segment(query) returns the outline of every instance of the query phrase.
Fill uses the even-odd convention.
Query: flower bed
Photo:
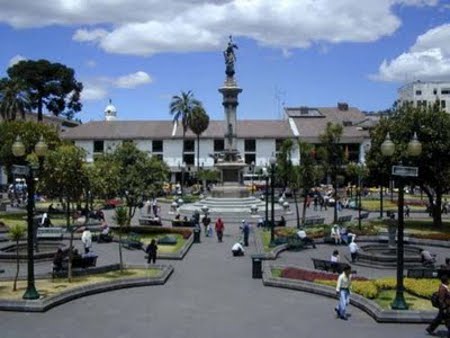
[[[180,228],[170,228],[145,226],[136,226],[132,227],[126,227],[122,229],[122,233],[127,233],[131,232],[141,234],[157,235],[164,234],[178,234],[182,235],[183,239],[188,239],[192,234],[192,229]]]
[[[286,278],[302,280],[313,282],[317,280],[323,280],[336,281],[338,277],[338,274],[306,270],[298,268],[293,268],[289,267],[282,270],[280,275],[282,278]],[[364,281],[368,280],[367,278],[359,276],[353,278],[353,280],[357,280]]]

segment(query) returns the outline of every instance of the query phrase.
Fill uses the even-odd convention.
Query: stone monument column
[[[223,95],[223,103],[226,123],[225,144],[225,150],[232,151],[237,149],[236,135],[237,119],[237,114],[236,114],[238,103],[238,96],[243,90],[237,86],[234,80],[232,82],[227,80],[223,87],[219,88],[219,92]]]

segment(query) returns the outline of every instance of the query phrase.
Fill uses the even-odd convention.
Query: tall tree
[[[157,195],[163,188],[164,181],[167,179],[168,173],[167,165],[156,157],[150,157],[144,152],[138,149],[133,142],[124,142],[121,146],[117,147],[113,154],[114,161],[119,165],[119,175],[120,181],[118,195],[125,199],[128,210],[128,224],[129,226],[137,208],[142,206],[146,198]]]
[[[338,187],[338,183],[337,181],[339,173],[343,164],[344,158],[344,150],[340,144],[340,140],[343,132],[343,128],[341,124],[336,123],[328,122],[325,131],[320,135],[320,139],[322,144],[323,153],[322,162],[326,170],[328,175],[330,176],[334,191],[334,197],[335,201],[334,208],[334,222],[336,223],[338,218],[337,213],[338,194],[337,193]]]
[[[83,88],[82,83],[76,80],[74,70],[60,63],[52,63],[47,60],[23,60],[9,68],[7,72],[10,79],[14,81],[20,81],[25,84],[27,91],[29,95],[32,109],[37,111],[38,121],[42,121],[44,107],[48,111],[56,116],[62,115],[68,119],[72,119],[75,113],[79,112],[82,107],[80,100],[80,95]]]
[[[208,128],[209,124],[209,117],[204,109],[200,106],[193,107],[191,118],[189,121],[189,127],[192,131],[197,137],[197,175],[198,177],[200,166],[200,135]]]
[[[12,121],[16,119],[17,114],[21,115],[22,119],[25,119],[25,112],[29,111],[31,107],[30,100],[28,94],[25,89],[25,85],[22,81],[18,80],[10,80],[6,78],[0,79],[0,115],[4,121]]]
[[[173,117],[173,121],[177,123],[181,120],[182,130],[182,151],[181,158],[184,163],[183,158],[185,150],[185,135],[189,127],[193,112],[195,108],[202,106],[201,102],[195,98],[191,90],[187,92],[181,92],[180,96],[176,95],[172,97],[170,104],[170,113]],[[183,187],[180,188],[183,189]]]
[[[113,217],[114,220],[119,227],[119,233],[118,231],[119,241],[119,259],[120,271],[123,272],[123,265],[122,242],[122,235],[123,227],[130,224],[130,222],[128,218],[128,214],[126,208],[120,206],[115,210],[115,214]]]
[[[382,170],[384,175],[389,175],[392,165],[401,162],[419,167],[419,178],[411,183],[419,184],[429,199],[429,204],[432,209],[433,220],[434,226],[442,227],[442,195],[450,190],[450,147],[450,115],[441,109],[440,104],[436,103],[425,107],[414,107],[408,104],[396,106],[390,119],[383,119],[371,133],[371,148],[367,156],[367,163],[372,176]],[[422,152],[419,157],[414,159],[407,157],[407,146],[413,135],[416,131],[419,140],[422,144]],[[388,132],[396,146],[394,155],[388,160],[381,155],[380,147]]]

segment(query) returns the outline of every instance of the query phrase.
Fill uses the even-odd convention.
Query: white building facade
[[[430,82],[414,81],[416,82],[409,83],[398,89],[398,97],[400,104],[408,102],[413,104],[416,107],[425,106],[439,102],[442,109],[449,113],[450,113],[450,82]]]

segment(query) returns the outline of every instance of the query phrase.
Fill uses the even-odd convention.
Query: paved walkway
[[[202,238],[202,244],[194,244],[184,260],[179,262],[170,261],[162,262],[175,265],[175,272],[165,286],[133,288],[85,297],[57,307],[42,314],[32,314],[1,312],[0,330],[2,338],[68,338],[89,337],[146,338],[151,337],[166,338],[182,338],[269,337],[356,337],[363,336],[367,338],[384,337],[424,337],[424,325],[404,325],[378,324],[370,317],[357,309],[351,308],[352,318],[347,322],[336,319],[333,309],[335,301],[331,299],[295,291],[264,287],[260,281],[251,278],[251,261],[249,256],[255,249],[253,240],[245,257],[231,257],[230,248],[238,233],[237,227],[228,226],[223,243],[217,243],[215,238]],[[132,262],[142,262],[142,253],[127,251],[127,261]],[[114,259],[115,251],[112,244],[102,248]],[[40,269],[48,265],[44,262]]]

